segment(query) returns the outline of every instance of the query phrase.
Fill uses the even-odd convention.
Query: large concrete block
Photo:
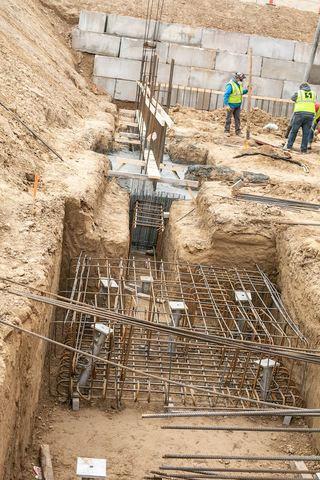
[[[310,72],[309,79],[308,79],[310,83],[316,85],[320,85],[320,66],[318,65],[313,65]]]
[[[95,32],[102,33],[105,31],[105,28],[107,16],[105,13],[91,11],[87,11],[81,10],[79,18],[79,26],[80,30]]]
[[[79,50],[85,52],[104,55],[117,57],[119,55],[121,38],[119,37],[108,35],[104,33],[100,33],[84,31],[77,28],[75,28],[72,33],[72,46],[75,50]]]
[[[284,84],[282,98],[289,99],[290,99],[293,94],[299,90],[299,85],[300,87],[301,82],[299,82],[285,81]],[[318,85],[310,84],[311,87],[317,94],[318,99],[320,100],[320,86]]]
[[[94,76],[136,81],[140,79],[141,62],[136,60],[124,59],[120,58],[108,57],[96,55],[94,62]]]
[[[226,84],[230,79],[230,72],[224,72],[216,71],[205,69],[191,68],[190,76],[189,81],[189,86],[207,89],[224,90]]]
[[[213,69],[215,64],[216,51],[214,50],[205,49],[198,47],[194,47],[175,44],[170,44],[168,55],[168,63],[174,58],[176,65],[191,66],[202,68]]]
[[[135,101],[136,99],[136,95],[137,83],[132,81],[118,80],[117,79],[116,84],[114,97],[116,100],[131,101]]]
[[[173,84],[178,85],[188,85],[190,74],[190,67],[181,66],[179,65],[175,65],[173,77]],[[170,65],[168,64],[159,63],[158,74],[157,78],[159,83],[168,83],[170,74]]]
[[[274,59],[264,58],[263,61],[261,75],[262,77],[282,80],[301,81],[303,80],[306,64],[297,62],[289,61]]]
[[[102,89],[107,93],[114,97],[116,82],[116,80],[115,79],[111,79],[104,77],[98,77],[94,76],[93,79],[94,84],[98,87]]]
[[[257,55],[259,56],[278,59],[289,60],[293,60],[294,54],[295,42],[289,40],[277,39],[266,37],[252,35],[250,36],[249,45],[252,49],[253,55]]]
[[[201,42],[202,32],[202,28],[196,28],[186,25],[177,24],[161,23],[160,26],[158,39],[165,42],[181,44],[188,45],[200,46]]]
[[[248,49],[249,41],[249,36],[245,34],[240,33],[228,32],[222,30],[212,29],[203,29],[203,33],[202,38],[201,45],[203,48],[214,49],[223,51],[227,51],[230,53],[238,53],[243,54],[247,53]]]
[[[238,72],[249,73],[248,55],[234,54],[226,52],[218,52],[217,55],[215,67],[217,70],[231,72]],[[253,70],[253,75],[260,76],[261,72],[262,61],[262,57],[253,56],[253,60],[252,64]]]
[[[298,62],[307,63],[308,63],[311,52],[311,45],[307,43],[301,42],[296,42],[295,46],[294,57],[294,61]],[[320,65],[320,49],[318,49],[315,56],[314,63],[316,65]]]
[[[257,77],[253,77],[252,86],[253,84],[253,95],[277,98],[281,98],[282,94],[283,86],[284,82],[281,80],[277,80],[265,78]]]
[[[143,39],[135,39],[123,37],[121,40],[120,57],[123,58],[133,59],[140,60],[142,59],[143,51],[143,46],[144,42]],[[168,43],[161,42],[157,42],[156,48],[156,52],[158,55],[161,62],[165,63],[167,60],[169,45]]]
[[[143,39],[145,36],[146,21],[143,19],[127,16],[123,16],[115,14],[109,14],[107,20],[107,24],[106,33],[113,35],[117,35],[132,38],[138,38]],[[154,33],[155,23],[153,20],[150,23],[149,33],[148,37],[151,39]]]

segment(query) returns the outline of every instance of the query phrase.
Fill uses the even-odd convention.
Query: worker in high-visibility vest
[[[317,102],[315,105],[315,111],[316,111],[312,125],[309,135],[308,144],[309,142],[308,149],[311,149],[311,145],[314,140],[314,136],[319,134],[320,130],[320,103]]]
[[[224,98],[224,107],[227,111],[225,126],[225,134],[230,137],[230,131],[232,116],[233,116],[235,124],[235,129],[236,135],[241,135],[241,120],[240,115],[243,95],[249,91],[246,89],[244,89],[242,83],[246,76],[242,73],[238,72],[233,75],[231,79],[227,84],[225,89]]]
[[[310,132],[315,115],[316,93],[313,91],[308,83],[305,82],[300,85],[300,89],[290,98],[295,102],[294,109],[294,114],[292,120],[292,125],[287,144],[284,148],[291,151],[298,132],[301,127],[302,131],[301,153],[307,153],[308,149],[308,141]]]

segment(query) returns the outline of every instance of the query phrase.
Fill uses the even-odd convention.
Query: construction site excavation
[[[0,7],[1,45],[0,143],[0,480],[132,479],[137,480],[320,480],[320,136],[320,27],[318,2],[311,0],[230,0],[226,1],[154,0],[122,1],[98,0],[2,0]]]

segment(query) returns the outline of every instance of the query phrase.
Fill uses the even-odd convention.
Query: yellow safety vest
[[[316,94],[314,91],[311,91],[299,90],[298,93],[294,108],[294,112],[307,112],[315,114],[315,110]]]
[[[239,85],[235,82],[233,81],[231,81],[227,84],[230,84],[232,88],[232,92],[230,95],[229,99],[229,103],[236,104],[238,104],[242,102],[243,91],[243,87],[241,84]]]

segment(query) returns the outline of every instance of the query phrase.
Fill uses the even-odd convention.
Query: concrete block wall
[[[277,98],[290,98],[302,80],[310,52],[311,46],[306,43],[205,28],[197,28],[185,25],[161,23],[156,47],[159,58],[158,82],[168,83],[171,59],[175,58],[174,84],[210,89],[223,90],[233,71],[242,71],[248,74],[248,50],[252,47],[253,55],[253,94]],[[72,38],[73,46],[77,50],[96,54],[93,73],[95,82],[115,97],[124,100],[135,100],[135,82],[139,80],[146,22],[142,19],[105,13],[81,11],[78,28],[74,29]],[[320,75],[316,66],[320,64],[320,49],[316,56],[313,77],[317,80]],[[152,21],[149,32],[149,37],[153,34],[156,24]],[[320,86],[313,87],[320,95]]]

